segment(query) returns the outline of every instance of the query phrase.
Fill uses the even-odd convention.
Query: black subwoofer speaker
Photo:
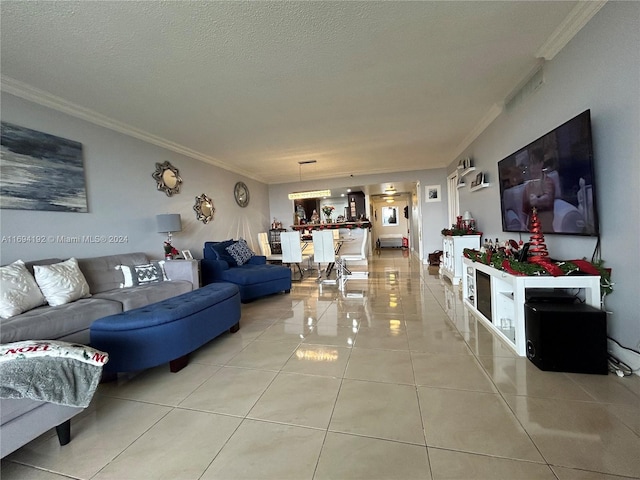
[[[607,336],[606,331],[606,312],[581,303],[574,304],[550,303],[529,303],[525,304],[525,318],[527,345],[527,357],[541,370],[550,371],[597,374],[608,374]]]

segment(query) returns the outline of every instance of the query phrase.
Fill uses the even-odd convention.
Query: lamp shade
[[[159,233],[163,233],[178,232],[182,230],[181,225],[181,219],[180,214],[162,214],[156,215],[157,225],[157,230]]]

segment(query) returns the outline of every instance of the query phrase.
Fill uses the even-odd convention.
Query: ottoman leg
[[[187,354],[170,361],[169,364],[170,368],[170,372],[175,373],[187,366],[189,358],[189,354]]]
[[[235,332],[239,331],[240,326],[239,322],[238,322],[229,329],[229,332],[232,333],[237,333]]]

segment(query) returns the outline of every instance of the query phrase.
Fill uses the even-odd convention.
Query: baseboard
[[[615,357],[629,366],[634,371],[635,375],[640,375],[640,355],[632,351],[625,349],[621,347],[615,342],[609,339],[608,340],[608,352]]]

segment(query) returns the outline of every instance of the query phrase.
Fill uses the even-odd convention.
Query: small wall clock
[[[250,197],[249,190],[246,184],[242,182],[236,182],[234,189],[234,196],[237,204],[241,207],[246,207],[249,203]]]

